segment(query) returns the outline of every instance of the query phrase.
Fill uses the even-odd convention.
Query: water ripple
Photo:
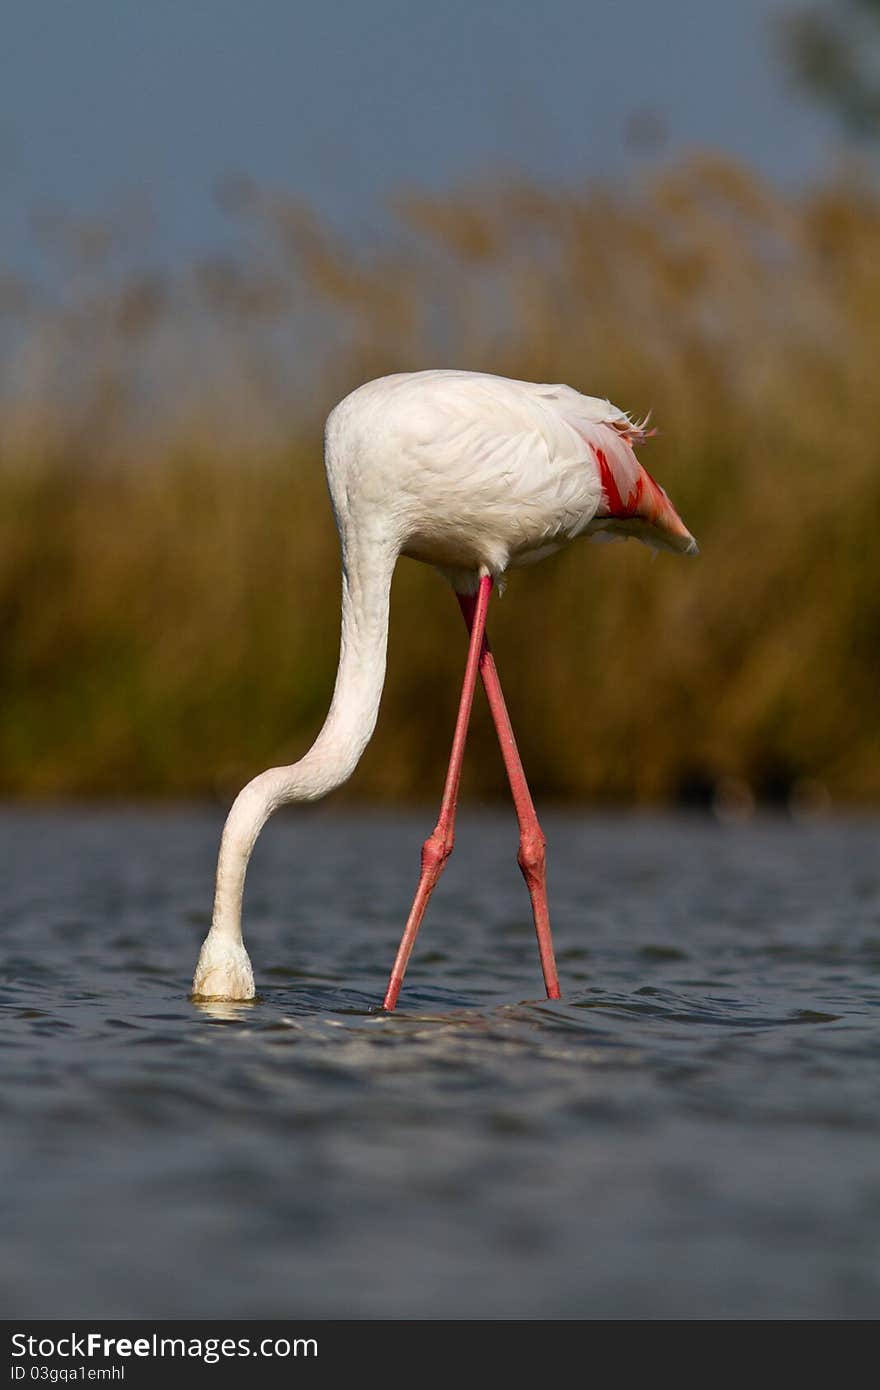
[[[879,1297],[880,1189],[876,1176],[880,902],[871,822],[731,827],[662,819],[548,818],[554,928],[566,999],[542,998],[533,935],[507,817],[464,819],[456,852],[432,903],[396,1014],[378,1008],[412,888],[424,826],[419,818],[280,816],[258,844],[246,914],[260,995],[250,1004],[191,1003],[188,978],[206,921],[219,819],[210,813],[7,813],[0,817],[5,892],[0,1037],[3,1190],[15,1195],[4,1236],[3,1299],[9,1315],[112,1316],[871,1317]]]

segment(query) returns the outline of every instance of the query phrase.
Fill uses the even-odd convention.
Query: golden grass
[[[698,562],[651,556],[639,546],[581,546],[513,578],[491,617],[493,638],[528,770],[543,797],[665,802],[688,786],[734,775],[763,792],[815,777],[840,801],[880,800],[880,562],[877,541],[880,508],[875,379],[880,353],[880,196],[853,178],[795,196],[768,188],[746,169],[707,155],[663,170],[642,186],[553,193],[514,184],[398,199],[395,226],[373,246],[340,241],[302,208],[239,183],[223,191],[244,226],[236,258],[193,267],[172,279],[127,268],[128,247],[67,226],[52,299],[7,279],[0,292],[10,318],[0,452],[0,791],[8,795],[227,793],[265,765],[300,756],[321,723],[332,686],[338,635],[338,553],[320,459],[320,423],[335,399],[362,380],[389,371],[447,364],[572,385],[641,413],[651,408],[662,433],[643,454],[702,545]],[[404,560],[395,579],[388,681],[377,733],[351,788],[358,797],[434,797],[439,791],[464,654],[463,628],[451,598],[433,572]],[[466,764],[469,795],[495,795],[504,783],[484,711],[479,710]]]

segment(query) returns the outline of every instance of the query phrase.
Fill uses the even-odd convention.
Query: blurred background
[[[804,814],[880,799],[880,564],[876,370],[880,355],[880,1],[628,2],[341,0],[328,4],[84,0],[75,6],[32,0],[5,8],[0,105],[0,687],[0,795],[226,797],[260,768],[300,756],[320,726],[331,694],[338,644],[338,549],[320,460],[322,422],[335,401],[365,379],[389,372],[447,365],[571,385],[653,419],[661,431],[643,455],[702,544],[696,564],[629,546],[577,547],[513,578],[492,616],[493,639],[535,793],[549,800],[706,805],[737,816],[766,803]],[[463,628],[448,591],[431,571],[404,560],[394,582],[388,680],[377,732],[346,798],[434,800],[442,779],[464,658]],[[504,791],[501,763],[482,708],[466,765],[466,795],[490,800]]]

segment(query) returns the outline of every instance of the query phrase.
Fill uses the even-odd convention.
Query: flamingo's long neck
[[[225,823],[219,853],[212,925],[203,953],[212,940],[214,955],[219,947],[241,948],[241,909],[247,864],[259,833],[272,812],[285,803],[316,800],[347,780],[354,770],[375,728],[385,675],[390,587],[397,549],[383,543],[368,547],[348,544],[343,537],[342,604],[340,658],[332,701],[324,724],[313,746],[297,764],[268,770],[255,778],[237,795]],[[216,992],[200,988],[197,967],[195,992]]]

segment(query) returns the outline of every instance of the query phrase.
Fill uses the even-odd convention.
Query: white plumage
[[[643,426],[606,400],[585,396],[565,385],[542,385],[464,371],[438,370],[385,377],[357,388],[330,413],[325,430],[325,465],[342,551],[342,625],[339,667],[330,711],[316,742],[299,763],[260,774],[239,794],[226,821],[218,864],[213,921],[197,965],[192,991],[199,997],[252,998],[254,989],[250,963],[241,938],[241,903],[246,866],[257,835],[271,812],[283,803],[318,798],[349,778],[375,726],[385,669],[390,582],[396,559],[402,554],[437,566],[460,594],[474,594],[482,575],[499,581],[508,568],[537,561],[578,536],[601,531],[635,536],[654,546],[689,553],[697,546],[663,491],[638,462],[632,447],[647,437]]]
[[[385,377],[362,386],[342,401],[329,416],[326,434],[328,479],[341,535],[354,517],[380,522],[401,553],[439,566],[458,588],[473,588],[481,567],[497,578],[508,568],[538,560],[584,532],[613,529],[651,539],[654,544],[684,551],[696,545],[682,526],[655,525],[655,535],[648,537],[643,516],[613,519],[608,516],[596,451],[604,453],[622,495],[633,494],[642,471],[629,443],[644,437],[643,430],[609,401],[582,395],[567,385],[543,385],[447,369]]]

